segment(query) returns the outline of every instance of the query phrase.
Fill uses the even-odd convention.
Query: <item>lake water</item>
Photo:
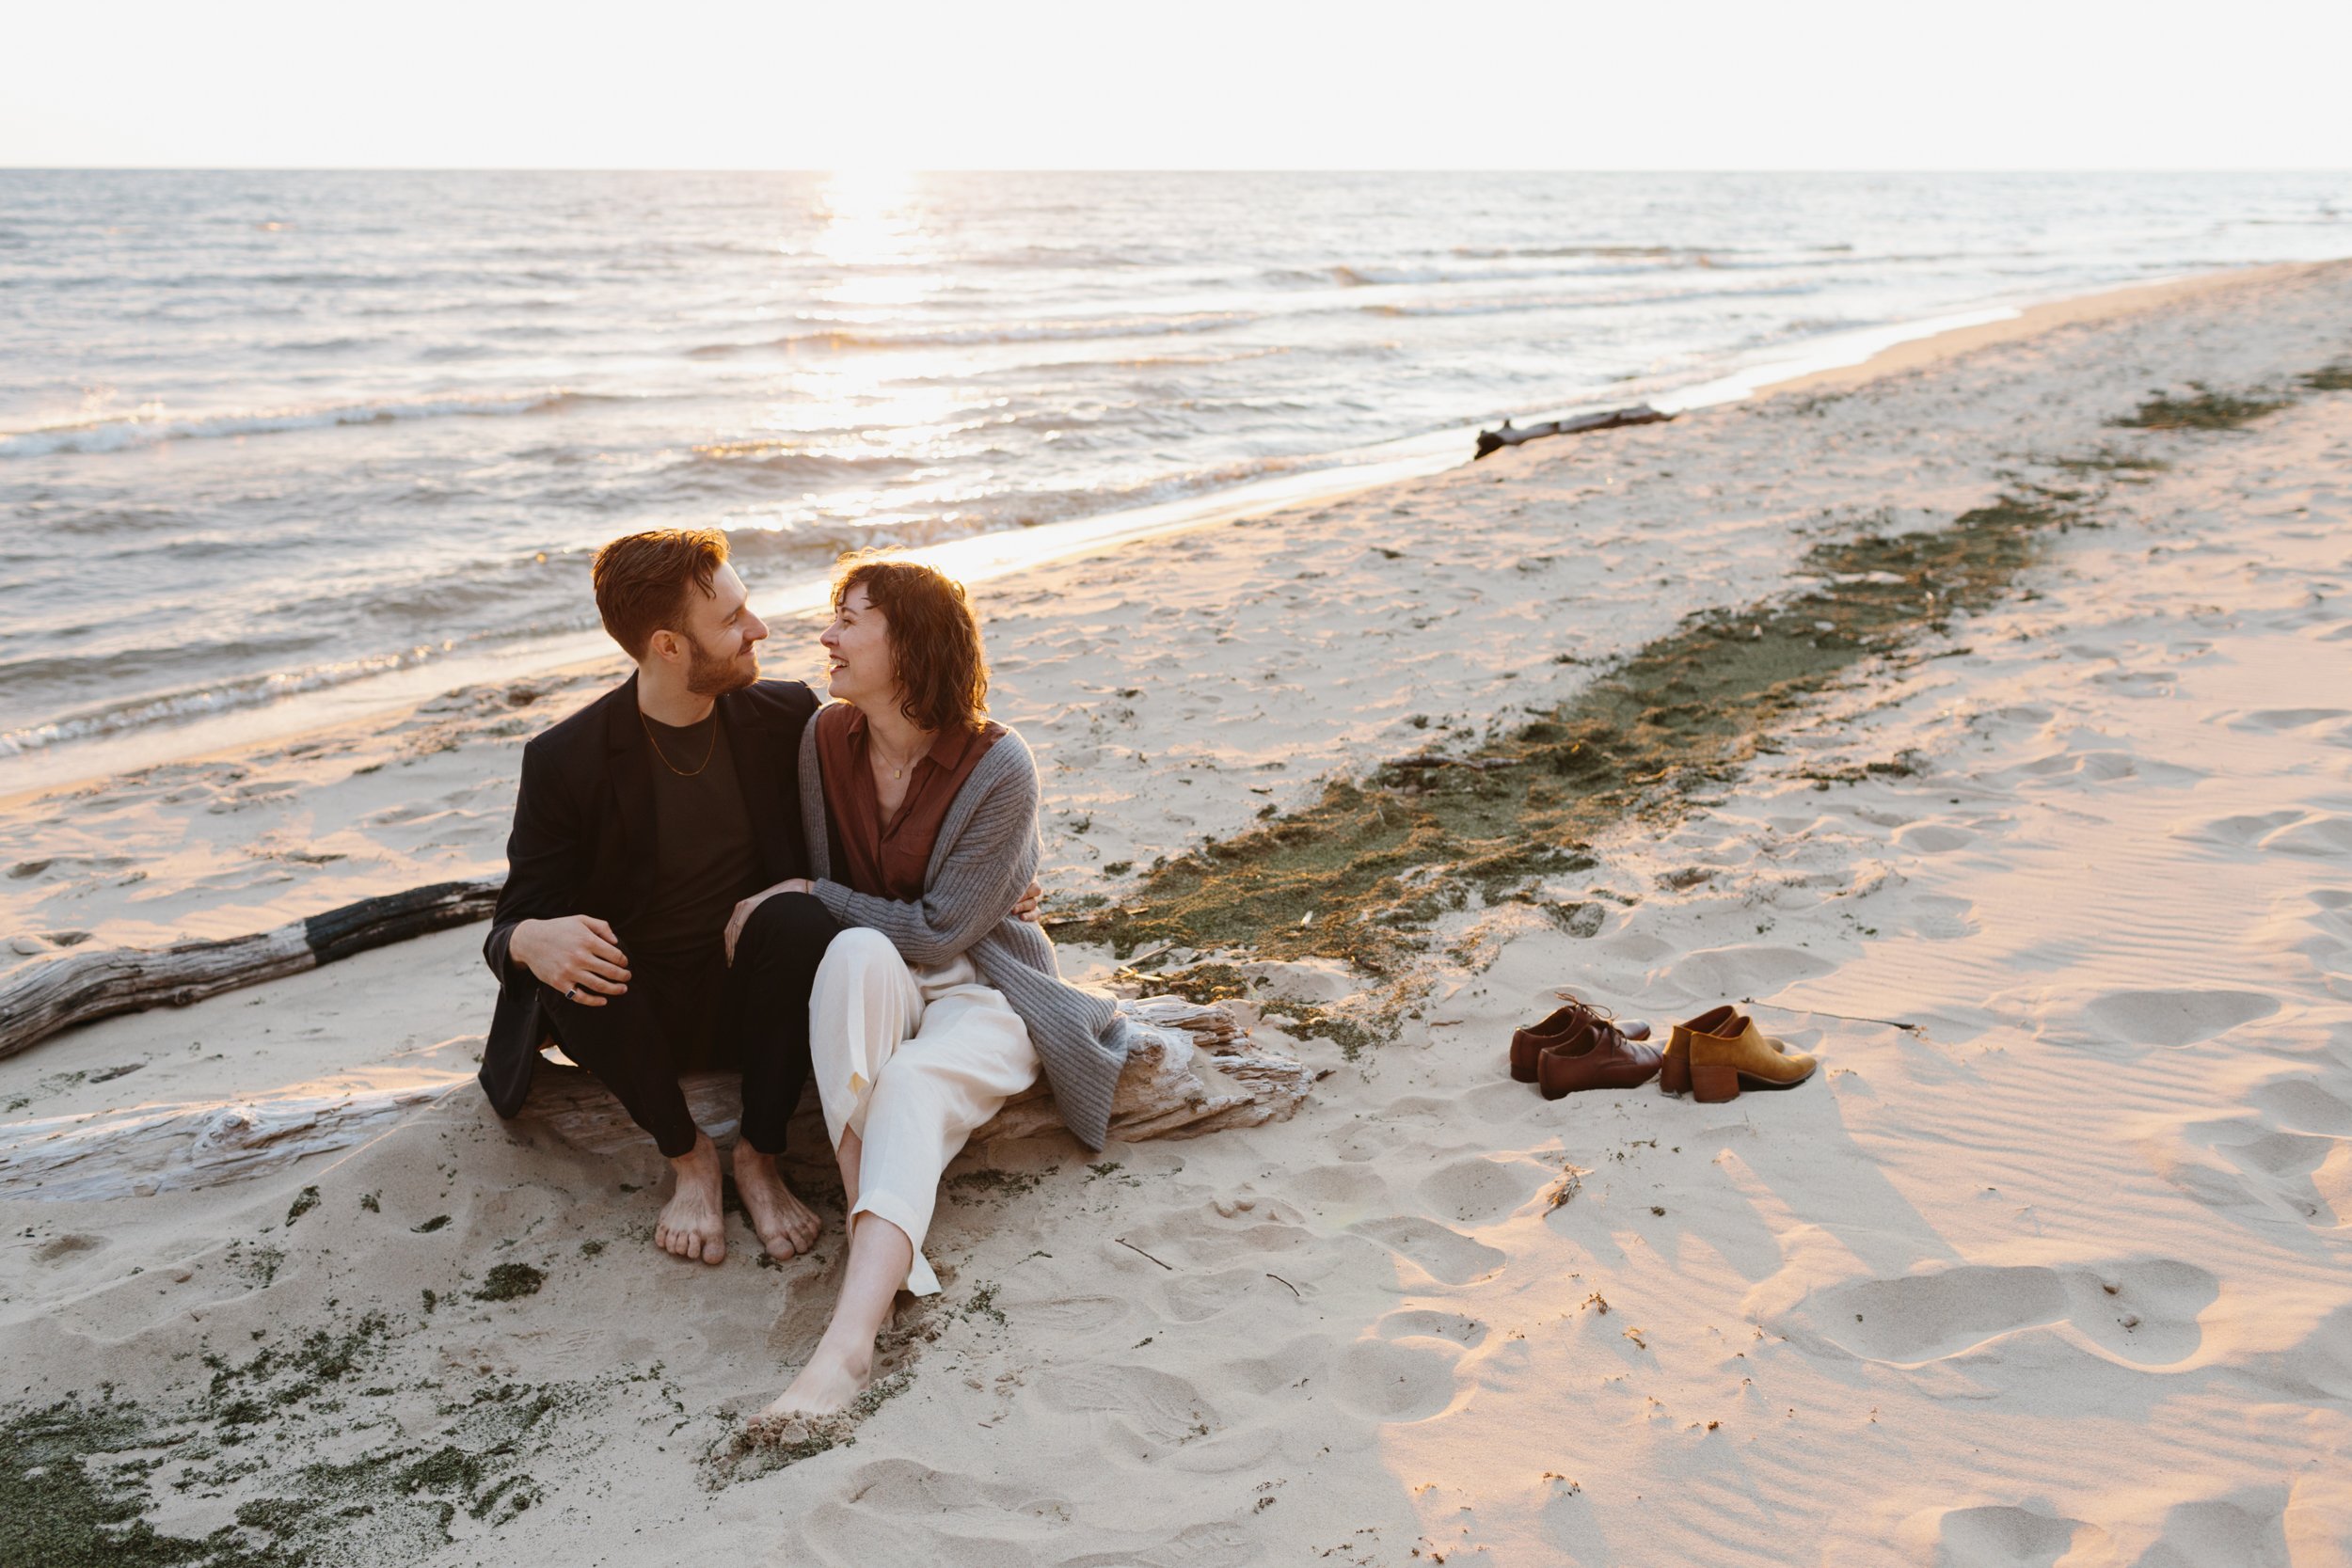
[[[594,626],[586,560],[611,535],[651,526],[721,526],[755,588],[818,575],[845,546],[935,542],[1225,494],[1253,483],[1446,450],[1475,421],[1657,397],[1845,334],[2216,266],[2352,253],[2352,176],[2102,176],[258,173],[0,172],[0,755],[74,777],[76,743],[140,734],[401,668],[505,653]]]

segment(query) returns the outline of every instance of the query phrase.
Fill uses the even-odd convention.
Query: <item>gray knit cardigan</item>
[[[1032,754],[1017,733],[1009,730],[993,743],[951,801],[926,870],[924,895],[918,903],[865,895],[829,879],[830,847],[815,717],[803,729],[799,765],[801,803],[815,894],[839,922],[881,930],[912,968],[931,968],[969,953],[986,984],[1001,992],[1027,1027],[1065,1126],[1089,1148],[1101,1149],[1106,1137],[1115,1086],[1132,1044],[1131,1026],[1107,994],[1080,989],[1059,979],[1053,945],[1040,927],[1008,914],[1034,874],[1041,852],[1037,822],[1041,788]]]

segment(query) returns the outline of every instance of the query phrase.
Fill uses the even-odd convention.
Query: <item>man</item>
[[[501,987],[479,1079],[501,1117],[521,1112],[542,1044],[549,1038],[606,1085],[670,1162],[676,1182],[656,1226],[656,1243],[676,1257],[716,1264],[725,1258],[721,1158],[687,1108],[677,1075],[705,1067],[740,1068],[744,1099],[732,1172],[752,1227],[771,1258],[787,1259],[815,1243],[820,1222],[784,1182],[775,1164],[809,1070],[809,986],[836,924],[813,896],[770,891],[808,872],[797,803],[800,733],[819,701],[802,682],[760,680],[756,646],[767,636],[717,531],[660,531],[615,539],[596,554],[592,576],[601,622],[638,667],[632,678],[527,744],[508,853],[510,867],[484,954]]]

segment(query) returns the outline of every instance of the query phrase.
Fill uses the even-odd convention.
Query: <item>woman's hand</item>
[[[630,976],[626,958],[609,923],[593,916],[580,915],[549,920],[527,920],[517,923],[510,938],[508,956],[541,982],[583,1006],[603,1006],[608,997],[626,993]]]
[[[1009,912],[1015,917],[1033,924],[1039,921],[1039,910],[1042,891],[1040,883],[1033,879]]]
[[[732,966],[740,935],[754,911],[770,897],[783,893],[810,893],[813,885],[808,879],[787,879],[739,902],[735,907],[723,934],[726,962]]]

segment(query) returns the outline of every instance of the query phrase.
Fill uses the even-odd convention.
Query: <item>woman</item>
[[[833,698],[803,730],[799,778],[813,878],[772,890],[812,892],[846,928],[828,947],[811,993],[813,1068],[844,1182],[850,1248],[840,1298],[818,1350],[763,1418],[763,1426],[841,1410],[870,1382],[876,1338],[900,1288],[927,1295],[939,1287],[921,1252],[944,1169],[973,1132],[1044,1070],[1066,1126],[1092,1149],[1104,1142],[1113,1090],[1130,1043],[1112,999],[1062,983],[1042,929],[1007,914],[1030,880],[1039,853],[1037,769],[1019,735],[985,718],[987,673],[980,633],[962,587],[925,565],[866,555],[848,558],[834,585],[834,618],[821,637]]]

